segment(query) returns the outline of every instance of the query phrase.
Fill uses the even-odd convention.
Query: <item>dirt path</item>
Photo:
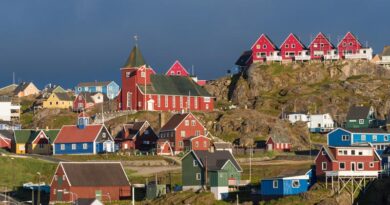
[[[306,164],[313,163],[313,161],[311,160],[294,160],[296,161],[290,160],[268,160],[264,161],[260,161],[252,162],[252,165],[289,165]],[[246,163],[241,163],[239,164],[245,165],[249,165],[249,162],[244,162]]]
[[[140,166],[138,167],[132,166],[130,167],[125,167],[126,169],[130,169],[135,171],[137,172],[136,175],[144,176],[153,175],[157,173],[166,172],[180,172],[181,170],[181,166],[149,166],[151,167],[145,166]]]

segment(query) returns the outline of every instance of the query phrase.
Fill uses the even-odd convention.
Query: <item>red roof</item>
[[[89,142],[93,142],[103,127],[103,125],[89,125],[85,126],[82,130],[75,125],[64,125],[58,134],[58,135],[54,143],[72,143]]]

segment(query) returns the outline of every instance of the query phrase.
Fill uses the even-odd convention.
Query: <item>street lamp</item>
[[[37,172],[38,177],[39,175],[38,180],[38,192],[37,201],[37,205],[40,205],[40,188],[41,184],[40,186],[41,177],[41,173],[39,172]]]

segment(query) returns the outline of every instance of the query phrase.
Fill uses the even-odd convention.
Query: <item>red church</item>
[[[286,61],[301,60],[310,60],[310,56],[304,44],[300,41],[298,37],[292,33],[289,34],[289,35],[281,45],[280,48],[281,52],[282,60]]]
[[[281,61],[281,57],[279,55],[279,51],[277,47],[270,39],[267,35],[263,34],[262,34],[251,47],[252,53],[252,58],[253,62],[257,62],[274,61]]]
[[[121,93],[118,99],[120,110],[138,110],[161,111],[181,111],[185,110],[206,111],[212,111],[214,108],[214,98],[207,91],[188,76],[171,76],[156,74],[152,68],[146,64],[138,46],[134,46],[126,63],[121,70],[122,88]]]
[[[310,55],[312,60],[324,60],[325,55],[327,55],[331,54],[331,51],[335,49],[335,48],[331,42],[329,40],[324,34],[320,32],[317,35],[310,44],[309,46],[310,50]]]

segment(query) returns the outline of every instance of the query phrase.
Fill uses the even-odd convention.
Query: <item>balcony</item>
[[[368,54],[364,54],[359,53],[355,54],[345,54],[345,59],[364,59],[371,60],[372,56]]]
[[[228,179],[228,185],[231,186],[245,186],[249,184],[251,182],[248,180],[240,180],[232,179]]]
[[[282,57],[280,56],[267,56],[266,59],[268,61],[282,61]]]
[[[308,61],[312,58],[308,55],[297,55],[296,57],[295,55],[295,60],[298,61]]]
[[[326,54],[328,55],[324,55],[324,60],[339,60],[340,58],[338,54]]]
[[[330,176],[345,177],[378,177],[379,171],[326,171],[326,176]]]

